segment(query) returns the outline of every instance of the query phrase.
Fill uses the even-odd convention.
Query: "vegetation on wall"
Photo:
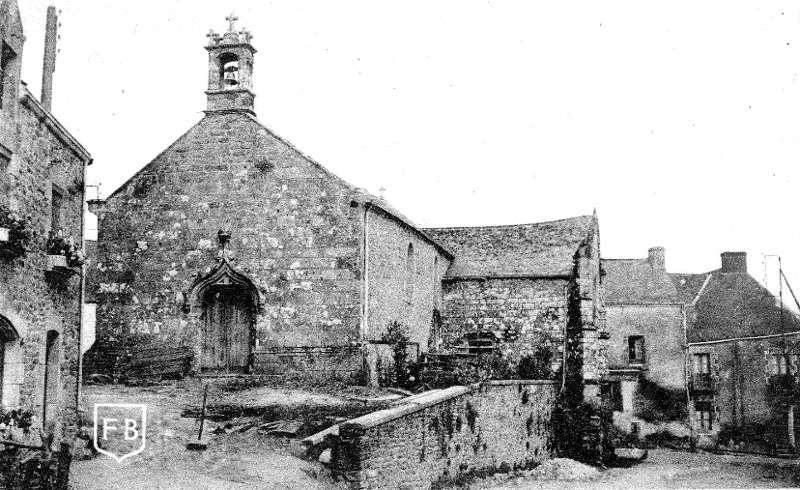
[[[29,219],[24,219],[4,206],[0,204],[0,228],[4,228],[8,230],[8,241],[0,241],[0,259],[8,261],[24,256],[30,249],[30,245],[33,241],[34,235],[31,224]]]
[[[67,264],[71,267],[79,267],[83,265],[85,261],[85,256],[83,251],[72,237],[66,238],[60,229],[56,232],[51,232],[46,243],[46,253],[50,255],[62,255],[66,257]]]
[[[681,421],[686,420],[687,415],[686,398],[686,392],[680,389],[669,389],[661,386],[655,382],[643,377],[639,380],[638,389],[642,406],[637,407],[636,416],[648,422],[655,423],[664,422]]]

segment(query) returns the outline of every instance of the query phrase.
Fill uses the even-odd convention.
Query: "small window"
[[[413,244],[408,244],[405,267],[406,267],[405,274],[405,288],[406,300],[408,303],[412,303],[414,298],[415,274],[416,269],[415,264],[414,249]]]
[[[0,110],[3,106],[3,101],[6,91],[7,85],[11,84],[11,68],[10,63],[16,58],[16,54],[6,43],[2,43],[2,49],[0,52]]]
[[[628,339],[628,355],[630,363],[643,363],[645,358],[644,355],[644,336],[629,336]]]
[[[64,195],[62,191],[55,186],[52,186],[51,203],[51,230],[54,232],[63,229],[63,217]]]
[[[714,423],[713,420],[713,409],[710,402],[695,402],[695,421],[697,429],[708,430],[713,430]]]
[[[710,353],[699,353],[693,355],[693,373],[698,374],[710,374]]]
[[[770,359],[770,372],[772,375],[787,374],[797,374],[798,357],[797,354],[792,354],[774,353]]]

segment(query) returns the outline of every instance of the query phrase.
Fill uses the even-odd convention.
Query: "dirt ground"
[[[210,436],[208,450],[201,452],[187,451],[186,443],[196,438],[199,425],[197,419],[180,417],[186,406],[198,406],[202,397],[202,382],[196,379],[149,387],[90,386],[85,389],[86,407],[92,407],[94,403],[147,403],[148,417],[147,442],[144,452],[119,463],[104,455],[72,463],[71,482],[74,490],[144,489],[197,490],[228,489],[345,489],[344,484],[335,481],[322,464],[305,459],[299,439],[264,435],[254,428],[243,432],[208,434],[210,430],[221,427],[225,422],[208,422],[206,433]],[[734,456],[662,450],[652,450],[644,462],[629,468],[610,468],[594,479],[573,481],[507,477],[499,476],[473,482],[470,488],[474,490],[546,489],[559,490],[595,489],[684,488],[777,488],[800,487],[800,461],[784,460],[753,456]],[[260,387],[235,391],[217,388],[210,389],[209,403],[242,404],[264,403],[290,413],[305,409],[310,405],[330,408],[341,415],[342,407],[352,403],[343,394],[295,389]],[[241,417],[230,422],[240,424],[254,418]]]
[[[70,483],[75,490],[142,489],[198,490],[227,489],[336,489],[344,487],[332,480],[323,465],[302,459],[303,449],[297,439],[266,436],[254,430],[238,433],[208,434],[222,423],[207,422],[206,433],[210,436],[208,449],[202,452],[188,451],[185,444],[197,437],[199,426],[197,419],[180,417],[186,405],[199,405],[202,398],[202,384],[198,381],[188,380],[165,385],[135,388],[122,386],[88,386],[85,390],[86,407],[92,407],[96,403],[143,403],[147,405],[148,417],[146,448],[142,453],[119,462],[102,454],[90,460],[72,462]],[[213,387],[209,391],[209,403],[262,403],[281,406],[290,409],[310,404],[338,406],[347,402],[342,398],[323,393],[317,394],[302,390],[263,388],[227,393]],[[232,420],[237,424],[246,420]]]
[[[544,489],[548,490],[609,489],[669,489],[690,488],[694,489],[717,488],[797,488],[800,484],[800,462],[755,456],[738,456],[680,452],[666,449],[650,450],[648,458],[638,465],[627,468],[611,468],[602,472],[599,478],[585,481],[510,479],[501,483],[492,478],[474,484],[473,489],[504,490]]]

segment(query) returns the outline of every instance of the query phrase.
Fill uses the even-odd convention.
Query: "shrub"
[[[79,267],[83,265],[85,261],[85,256],[83,250],[77,245],[72,237],[68,238],[64,237],[63,232],[60,230],[55,233],[51,232],[46,243],[46,253],[50,255],[65,255],[68,266],[75,267]]]
[[[0,205],[0,227],[9,229],[9,238],[7,242],[0,242],[0,259],[8,261],[24,256],[29,250],[30,243],[32,242],[34,234],[31,228],[31,224],[29,219],[23,219],[16,214],[10,211],[4,206]]]
[[[522,357],[517,367],[516,374],[519,379],[553,379],[552,362],[552,353],[551,349],[545,346],[538,346],[533,354]]]
[[[655,423],[685,420],[687,416],[686,403],[686,395],[684,391],[679,389],[674,390],[665,388],[652,381],[645,378],[641,378],[638,385],[638,391],[644,406],[637,410],[636,416],[648,422]]]
[[[382,384],[396,385],[403,388],[410,388],[418,379],[418,368],[412,366],[408,359],[408,348],[410,344],[410,338],[408,335],[407,328],[402,324],[396,321],[392,321],[382,336],[381,341],[389,345],[392,352],[392,360],[393,364],[389,370],[378,369],[379,376],[385,377],[383,380],[379,379]],[[380,357],[378,360],[380,364]]]

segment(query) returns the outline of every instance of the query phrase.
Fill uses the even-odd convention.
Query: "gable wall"
[[[350,207],[353,191],[248,117],[240,114],[209,115],[104,203],[99,211],[97,283],[91,285],[98,298],[98,338],[140,337],[142,342],[158,341],[170,345],[191,345],[199,348],[200,311],[182,312],[183,295],[197,275],[212,270],[220,253],[216,231],[229,228],[233,233],[229,246],[234,268],[250,278],[265,298],[265,308],[257,317],[257,346],[345,345],[359,340],[361,283],[360,256],[361,227],[358,208]]]

